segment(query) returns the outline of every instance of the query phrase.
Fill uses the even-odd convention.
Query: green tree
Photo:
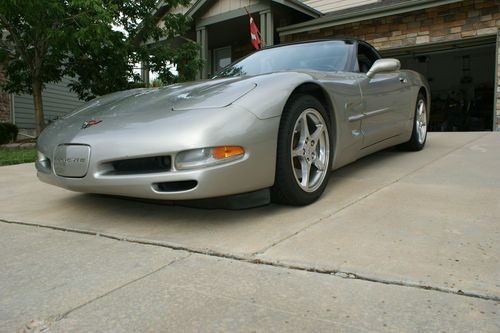
[[[0,44],[0,60],[3,64],[8,80],[4,89],[13,93],[29,93],[33,95],[35,108],[36,130],[38,135],[44,127],[42,92],[45,84],[60,81],[64,75],[68,75],[74,78],[71,87],[82,99],[90,99],[95,96],[129,88],[139,80],[139,76],[133,72],[134,64],[144,62],[159,73],[164,82],[192,79],[200,63],[197,56],[197,45],[189,40],[174,44],[174,37],[183,34],[188,27],[189,18],[183,15],[170,13],[170,9],[176,6],[190,4],[188,0],[3,0],[0,3],[0,28],[3,34]],[[179,64],[180,71],[177,77],[171,76],[167,64]]]

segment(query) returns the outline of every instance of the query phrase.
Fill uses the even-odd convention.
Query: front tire
[[[307,95],[295,95],[288,101],[282,116],[278,136],[276,179],[271,191],[272,201],[292,205],[300,206],[309,204],[317,200],[324,191],[328,181],[331,166],[332,146],[330,136],[330,126],[327,114],[322,104],[314,97]]]
[[[428,117],[427,104],[425,96],[420,92],[419,93],[416,102],[415,113],[412,134],[410,140],[402,145],[405,150],[414,151],[419,151],[423,149],[425,145],[427,136],[427,127]]]

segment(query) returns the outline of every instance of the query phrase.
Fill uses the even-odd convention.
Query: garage
[[[401,61],[402,68],[414,70],[425,75],[431,85],[432,101],[432,115],[429,125],[430,131],[490,131],[494,129],[496,72],[496,43],[495,38],[483,38],[449,43],[423,45],[411,48],[387,50],[383,53],[383,57],[395,57]]]

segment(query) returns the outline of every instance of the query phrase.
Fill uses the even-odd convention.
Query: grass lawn
[[[34,162],[37,157],[37,152],[34,148],[30,149],[23,148],[11,149],[0,148],[0,166],[11,165],[25,163]]]

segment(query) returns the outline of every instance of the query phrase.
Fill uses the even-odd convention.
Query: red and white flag
[[[259,35],[259,31],[254,21],[252,16],[250,14],[250,29],[251,43],[254,47],[256,50],[260,49],[260,43],[261,43]]]

